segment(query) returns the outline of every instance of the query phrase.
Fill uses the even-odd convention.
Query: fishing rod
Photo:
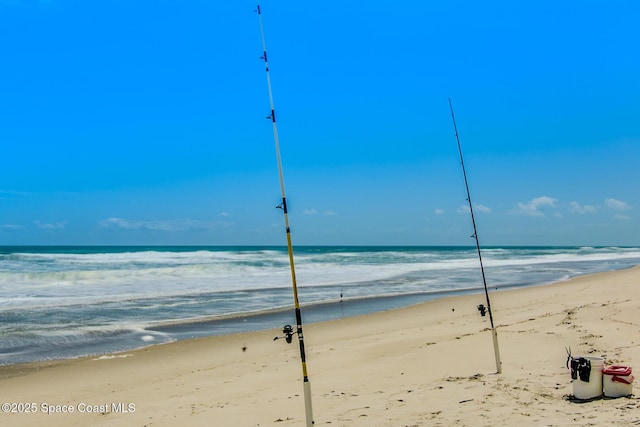
[[[485,275],[482,259],[481,248],[479,243],[474,214],[467,177],[464,161],[456,123],[453,109],[451,99],[448,99],[459,153],[464,179],[473,228],[474,233],[472,237],[475,239],[478,256],[479,259],[486,300],[486,311],[488,312],[489,316],[493,339],[493,340],[497,373],[500,374],[502,371],[502,364],[499,351],[497,333],[494,323],[491,308],[489,295]],[[484,317],[485,307],[479,304],[478,308]]]
[[[305,349],[302,325],[301,309],[299,303],[293,252],[287,207],[282,165],[279,144],[274,103],[267,54],[262,16],[259,2],[258,0],[256,11],[259,17],[260,29],[263,51],[262,59],[264,60],[267,80],[268,91],[271,113],[266,119],[271,119],[272,123],[279,176],[282,198],[282,203],[276,207],[283,210],[292,285],[296,322],[297,324],[296,331],[289,325],[285,325],[283,329],[284,337],[288,343],[291,343],[293,335],[297,333],[302,367],[304,396],[307,427],[311,427],[314,423],[312,409],[311,388],[307,371]]]

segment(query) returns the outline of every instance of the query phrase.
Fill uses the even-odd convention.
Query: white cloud
[[[605,206],[610,209],[612,210],[619,211],[627,211],[632,209],[630,205],[623,201],[617,200],[618,199],[608,198],[610,199],[605,199]]]
[[[0,199],[7,199],[24,198],[28,198],[33,196],[33,194],[28,192],[15,191],[11,190],[0,190]]]
[[[570,204],[569,210],[574,213],[582,214],[591,213],[596,211],[596,207],[589,205],[581,205],[577,202],[573,200]]]
[[[474,212],[491,213],[491,209],[483,205],[477,204],[473,204],[473,206]],[[460,213],[469,213],[470,211],[469,206],[467,205],[462,205],[457,211]]]
[[[224,217],[228,217],[232,215],[231,214],[227,212],[221,212],[217,215]]]
[[[169,220],[130,221],[120,218],[109,218],[100,222],[99,225],[104,228],[126,230],[143,230],[169,232],[183,231],[206,230],[233,225],[233,223],[221,221],[215,221],[211,222],[188,219],[189,218]]]
[[[438,215],[442,215],[446,212],[442,209],[438,208],[437,207],[434,211],[435,214]]]
[[[109,218],[100,222],[100,226],[106,228],[115,228],[132,229],[136,228],[133,224],[133,223],[128,222],[121,218]]]
[[[511,212],[515,214],[519,214],[531,216],[545,216],[544,211],[555,207],[557,200],[553,198],[546,196],[542,196],[533,199],[527,203],[518,203],[517,207],[513,210]]]
[[[10,230],[10,231],[23,229],[24,227],[25,226],[10,224],[5,224],[0,227],[3,230]]]
[[[624,221],[631,219],[629,216],[622,214],[615,214],[613,217],[614,219]]]
[[[39,228],[49,230],[59,230],[64,229],[66,223],[62,222],[50,223],[43,223],[39,221],[34,221],[34,224]]]
[[[308,209],[304,210],[303,214],[306,215],[317,215],[321,213],[317,210],[318,209],[311,208],[313,209]],[[332,210],[324,210],[321,214],[325,216],[332,216],[336,215],[336,212]]]

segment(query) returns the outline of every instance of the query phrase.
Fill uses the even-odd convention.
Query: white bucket
[[[603,369],[603,385],[604,395],[607,397],[620,397],[627,396],[632,394],[632,385],[634,378],[632,375],[632,371],[631,367],[621,366],[611,366]]]
[[[585,400],[601,397],[603,393],[603,377],[604,359],[599,357],[582,357],[589,361],[591,367],[588,381],[583,381],[580,377],[572,380],[573,386],[573,394],[576,399]]]

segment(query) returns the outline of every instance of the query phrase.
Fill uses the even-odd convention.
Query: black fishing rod
[[[264,60],[265,65],[271,113],[266,119],[271,119],[272,123],[275,145],[281,191],[282,197],[282,203],[276,207],[283,210],[291,277],[295,312],[295,316],[297,324],[296,331],[289,325],[285,325],[283,329],[284,337],[288,343],[291,343],[293,335],[297,334],[298,338],[303,374],[304,400],[305,401],[306,423],[307,427],[311,427],[314,423],[312,409],[311,388],[307,371],[301,312],[298,295],[290,228],[289,223],[282,165],[279,144],[274,103],[267,55],[262,16],[259,1],[257,1],[257,11],[259,18],[260,28],[263,51],[263,56],[260,58]]]
[[[479,243],[474,214],[465,166],[453,109],[451,99],[449,98],[449,104],[452,117],[453,123],[464,179],[473,228],[474,233],[472,237],[475,239],[485,293],[486,301],[486,311],[488,312],[489,316],[493,339],[497,373],[502,373],[502,365],[498,345],[497,332],[494,324],[488,290],[485,275],[482,259],[481,248]],[[478,308],[481,312],[482,315],[484,315],[485,306],[484,308],[481,304]]]

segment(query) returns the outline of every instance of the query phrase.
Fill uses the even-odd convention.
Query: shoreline
[[[142,349],[188,339],[267,330],[295,323],[292,305],[284,307],[248,312],[197,318],[160,321],[138,328],[118,327],[112,332],[105,330],[99,341],[71,342],[67,347],[35,348],[21,357],[18,352],[10,362],[0,361],[0,367],[18,364],[43,362],[92,357]],[[480,286],[470,288],[437,290],[398,294],[355,297],[327,301],[303,303],[302,310],[304,325],[363,315],[379,313],[391,310],[406,308],[429,301],[449,298],[453,296],[482,294],[485,290]],[[527,282],[489,287],[489,293],[549,285],[549,283],[531,283]],[[562,282],[593,273],[587,273],[568,277],[551,283]],[[617,266],[611,272],[634,267]],[[38,355],[49,352],[47,358]]]
[[[574,355],[605,356],[607,364],[623,364],[640,371],[640,266],[627,269],[586,275],[553,284],[490,292],[504,372],[497,375],[487,317],[481,317],[475,306],[484,301],[484,295],[464,295],[430,301],[404,308],[305,325],[305,338],[316,425],[348,426],[359,425],[593,425],[611,424],[634,427],[640,419],[640,398],[601,399],[579,405],[567,398],[572,392],[565,348],[570,347]],[[298,346],[272,340],[279,332],[278,329],[184,340],[105,356],[14,365],[0,367],[0,381],[5,401],[75,407],[74,413],[0,413],[2,425],[22,426],[44,421],[51,427],[81,425],[185,425],[300,425],[305,418]],[[100,413],[79,412],[78,404],[98,406],[107,405]],[[133,404],[136,410],[122,413],[119,403]]]
[[[11,365],[97,357],[143,349],[189,339],[213,337],[217,336],[277,329],[287,324],[295,323],[293,305],[244,313],[233,313],[208,317],[179,320],[179,319],[156,322],[137,329],[116,328],[122,331],[120,335],[113,335],[111,340],[100,343],[71,343],[68,348],[75,349],[87,348],[83,354],[63,354],[47,358],[0,363],[0,368]],[[466,295],[484,295],[484,288],[480,286],[470,288],[426,291],[392,295],[381,295],[347,298],[343,300],[301,303],[303,321],[305,325],[343,319],[356,316],[380,313],[391,310],[408,308],[428,302]],[[549,283],[522,283],[489,287],[489,294],[532,287],[546,286],[593,274],[612,272],[637,267],[625,266],[601,272],[579,274]],[[37,354],[47,350],[42,348]]]
[[[106,354],[189,338],[264,329],[294,323],[290,281],[284,268],[285,261],[270,251],[257,251],[246,248],[236,251],[223,250],[197,251],[183,247],[167,247],[162,255],[146,247],[137,251],[120,247],[110,250],[93,247],[76,251],[63,248],[46,250],[38,249],[32,254],[17,253],[5,259],[0,286],[0,300],[5,301],[0,329],[0,365]],[[328,248],[308,247],[301,250],[299,292],[304,323],[310,323],[412,305],[429,299],[482,290],[477,254],[471,248],[389,247]],[[496,247],[485,254],[490,290],[542,285],[577,275],[627,267],[640,262],[640,247],[624,249],[616,247],[510,248]],[[69,280],[62,287],[61,276]]]
[[[293,305],[282,307],[252,312],[238,313],[201,318],[161,321],[136,329],[128,329],[124,327],[117,327],[110,340],[99,343],[73,343],[61,351],[73,352],[85,348],[87,353],[74,356],[56,356],[42,359],[0,363],[0,368],[20,364],[80,359],[87,357],[95,357],[142,349],[178,341],[268,330],[280,327],[295,322]],[[426,302],[458,295],[468,295],[482,292],[480,287],[467,289],[427,291],[407,294],[370,296],[323,302],[314,302],[302,304],[303,321],[305,325],[405,308]],[[41,349],[38,353],[32,352],[31,355],[44,353],[48,349]],[[90,350],[102,348],[106,351]],[[110,346],[113,350],[107,350]]]

